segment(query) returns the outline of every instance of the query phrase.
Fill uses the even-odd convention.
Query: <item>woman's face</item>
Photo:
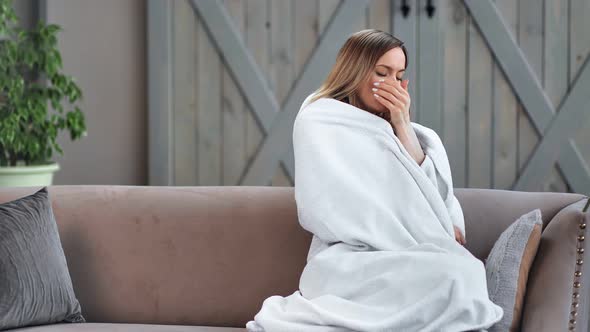
[[[361,108],[372,113],[382,113],[387,111],[386,107],[378,102],[373,95],[372,87],[374,87],[373,83],[383,79],[402,81],[405,70],[405,56],[401,47],[395,47],[384,54],[379,58],[375,66],[369,74],[368,78],[359,88],[358,94],[361,104]]]

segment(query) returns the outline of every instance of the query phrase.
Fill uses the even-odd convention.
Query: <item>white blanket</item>
[[[502,318],[503,310],[488,299],[484,264],[455,240],[453,225],[458,226],[465,235],[463,212],[454,194],[449,164],[443,144],[435,131],[416,123],[411,123],[428,158],[422,168],[408,153],[387,121],[371,113],[331,98],[325,98],[309,103],[310,94],[303,104],[294,122],[293,139],[295,158],[295,197],[300,225],[314,235],[305,267],[300,278],[299,289],[286,297],[275,295],[265,299],[260,310],[246,326],[248,331],[285,332],[394,331],[466,331],[487,329]]]

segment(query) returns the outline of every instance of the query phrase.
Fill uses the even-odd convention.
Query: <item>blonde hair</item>
[[[310,103],[318,99],[325,97],[330,98],[349,103],[353,105],[358,105],[357,89],[367,79],[369,74],[374,68],[379,58],[388,51],[396,47],[401,47],[406,59],[405,62],[405,68],[408,64],[408,60],[407,51],[403,42],[389,33],[380,30],[372,29],[365,29],[352,34],[346,41],[339,51],[335,63],[327,77],[320,87],[309,101]]]

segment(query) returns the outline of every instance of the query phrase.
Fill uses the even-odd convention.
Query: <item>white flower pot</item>
[[[4,167],[0,167],[0,187],[32,186],[48,186],[52,184],[54,173],[60,169],[59,165],[55,161],[44,165],[29,165],[31,166],[21,165]]]

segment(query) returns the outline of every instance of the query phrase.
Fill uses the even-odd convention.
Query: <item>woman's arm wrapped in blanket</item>
[[[450,166],[444,145],[437,133],[433,130],[413,122],[412,124],[422,145],[423,150],[426,156],[425,160],[420,165],[431,181],[437,188],[441,194],[449,211],[450,211],[453,224],[459,228],[465,239],[465,231],[464,216],[461,208],[457,208],[460,204],[454,194],[453,185]],[[434,146],[438,147],[439,151],[434,151]],[[441,150],[445,153],[440,153]]]
[[[379,250],[394,250],[407,247],[417,243],[447,241],[443,237],[454,237],[453,224],[463,225],[452,218],[462,219],[462,211],[447,211],[449,207],[461,210],[448,196],[444,201],[432,182],[403,148],[387,122],[374,115],[341,102],[343,107],[323,108],[321,99],[299,113],[294,123],[293,136],[296,168],[295,181],[295,195],[301,225],[327,243],[339,242],[362,247],[370,246]],[[425,143],[426,151],[437,157],[446,154],[435,143],[434,138]],[[431,133],[422,132],[419,138]]]

